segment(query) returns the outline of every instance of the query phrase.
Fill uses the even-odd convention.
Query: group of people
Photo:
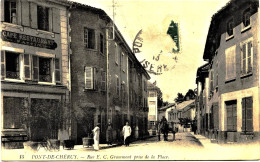
[[[130,138],[132,131],[131,127],[130,127],[128,122],[125,123],[127,124],[123,127],[122,131],[124,138],[124,144],[125,146],[129,146],[130,142]],[[93,130],[92,129],[93,133],[94,137],[93,136],[94,142],[94,150],[99,150],[99,146],[100,130],[100,124],[99,122]],[[108,145],[112,145],[113,135],[113,131],[111,123],[109,123],[107,128],[106,135],[106,140]]]

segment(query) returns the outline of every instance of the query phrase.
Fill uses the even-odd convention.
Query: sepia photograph
[[[7,161],[165,161],[260,160],[260,74],[259,39],[259,0],[1,0],[1,24],[0,28],[1,68],[1,161]]]

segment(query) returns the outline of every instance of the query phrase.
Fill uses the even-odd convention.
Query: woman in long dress
[[[100,128],[100,124],[98,123],[96,127],[92,130],[94,135],[93,140],[94,138],[94,143],[93,147],[94,145],[94,150],[97,150],[95,151],[99,150],[99,142],[100,130],[99,126]]]
[[[129,146],[130,142],[131,130],[132,132],[130,125],[129,127],[129,123],[127,121],[126,124],[123,128],[124,140],[124,142],[125,146]]]

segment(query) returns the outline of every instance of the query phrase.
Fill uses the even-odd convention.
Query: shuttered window
[[[118,76],[116,76],[116,93],[119,97],[120,93],[120,81]]]
[[[22,58],[22,55],[21,54],[8,51],[5,51],[5,77],[11,79],[18,79],[22,78],[20,76],[20,70],[21,72],[20,66],[20,62]]]
[[[100,34],[100,45],[99,46],[101,55],[102,54],[104,54],[104,39],[103,34]]]
[[[213,88],[214,74],[213,68],[210,72],[210,91],[213,91],[214,88]]]
[[[60,65],[60,60],[57,58],[55,58],[55,81],[56,83],[60,83],[61,82],[61,78]]]
[[[37,56],[33,56],[33,79],[34,81],[38,81],[39,79],[39,64],[38,57]]]
[[[225,79],[228,80],[235,79],[236,77],[236,58],[235,47],[237,46],[233,46],[225,50],[225,56],[226,70],[226,74]]]
[[[227,131],[237,131],[237,101],[235,100],[233,101],[227,101],[226,104],[227,120]]]
[[[1,79],[3,80],[5,77],[5,51],[1,51]]]
[[[37,17],[38,29],[42,30],[49,31],[49,14],[52,15],[49,12],[49,8],[47,7],[41,6],[37,6]]]
[[[250,41],[244,41],[246,42],[242,43],[241,48],[241,74],[243,75],[251,73],[253,68],[253,62],[252,64],[253,58],[253,47],[251,39]]]
[[[28,54],[24,54],[24,76],[25,80],[31,80],[31,56]]]
[[[96,68],[92,67],[87,67],[86,65],[85,70],[85,89],[92,90],[96,90],[97,88],[96,72]]]
[[[103,71],[101,74],[101,91],[106,91],[106,72]]]
[[[252,132],[253,130],[253,101],[252,97],[247,97],[242,99],[242,131],[247,132]]]
[[[119,51],[117,43],[115,43],[115,62],[118,66],[119,55]]]

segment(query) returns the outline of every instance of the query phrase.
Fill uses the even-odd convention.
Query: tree
[[[177,96],[178,97],[174,99],[175,102],[180,103],[184,101],[184,97],[182,93],[178,93]]]
[[[185,100],[194,99],[195,99],[195,95],[196,96],[194,91],[191,89],[189,89],[185,96]]]

